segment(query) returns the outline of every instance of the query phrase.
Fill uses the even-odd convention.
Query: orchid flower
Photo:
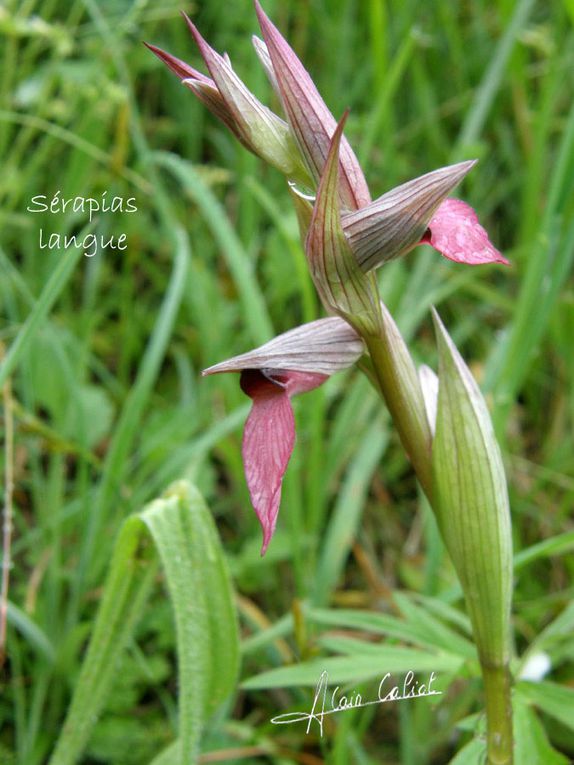
[[[295,442],[295,423],[290,399],[294,395],[310,391],[318,387],[334,373],[350,366],[363,354],[363,343],[349,324],[336,316],[308,323],[280,335],[257,349],[212,366],[203,371],[203,375],[227,372],[241,372],[240,383],[242,389],[254,402],[245,425],[242,446],[243,463],[251,501],[263,529],[263,542],[261,554],[265,553],[275,529],[281,497],[282,482]]]
[[[312,204],[304,194],[297,200],[297,187],[317,189],[323,176],[337,124],[308,73],[288,43],[266,15],[258,0],[253,0],[264,40],[253,37],[255,50],[282,105],[287,122],[263,105],[248,89],[234,71],[227,56],[221,56],[204,40],[193,23],[184,15],[210,75],[206,76],[174,56],[152,45],[147,45],[236,136],[245,147],[281,171],[290,182],[304,239],[312,212]],[[419,244],[428,243],[448,259],[471,265],[494,262],[509,263],[490,242],[473,209],[463,201],[446,198],[476,162],[463,162],[428,173],[387,192],[373,202],[362,168],[347,139],[341,134],[339,141],[336,201],[340,209],[342,229],[361,270],[366,272],[405,254]]]
[[[362,168],[343,132],[346,116],[337,123],[298,57],[255,0],[263,40],[254,37],[255,50],[282,105],[286,121],[259,102],[236,74],[227,55],[218,54],[184,15],[210,76],[155,46],[147,45],[247,148],[282,172],[288,180],[312,277],[330,318],[313,322],[283,334],[258,349],[208,368],[203,374],[240,371],[242,389],[254,401],[243,436],[243,462],[252,503],[263,529],[263,554],[267,548],[276,525],[283,477],[294,446],[295,430],[291,396],[317,388],[333,373],[354,363],[363,352],[363,339],[371,354],[374,341],[391,337],[388,318],[379,301],[373,270],[391,260],[402,256],[421,243],[428,243],[450,260],[470,264],[507,261],[490,242],[473,209],[463,201],[447,197],[475,164],[474,160],[444,167],[404,183],[372,201]],[[425,405],[414,367],[406,371],[399,358],[401,381],[410,378],[409,401],[420,398],[420,408]],[[411,433],[419,433],[421,443],[428,439],[416,426],[403,428],[408,441]],[[427,414],[423,411],[417,417],[427,423]],[[399,421],[404,408],[396,410]]]
[[[249,150],[285,174],[288,178],[304,184],[309,183],[309,175],[302,162],[289,127],[286,122],[259,101],[236,74],[228,57],[219,55],[204,39],[186,14],[183,14],[211,77],[206,76],[180,59],[151,44],[144,43],[159,59],[164,62],[214,115],[229,128],[240,142]]]
[[[472,207],[459,200],[445,199],[476,162],[464,162],[437,170],[410,181],[386,193],[372,202],[362,170],[350,146],[344,137],[335,139],[336,121],[324,103],[309,75],[287,42],[264,13],[259,2],[254,0],[265,43],[256,40],[256,49],[272,83],[280,96],[288,122],[317,185],[326,172],[327,156],[334,140],[340,140],[339,161],[338,202],[341,208],[341,225],[361,269],[365,272],[404,254],[420,243],[429,243],[445,257],[455,261],[472,265],[491,262],[509,263],[490,242]],[[300,224],[303,201],[297,206]]]

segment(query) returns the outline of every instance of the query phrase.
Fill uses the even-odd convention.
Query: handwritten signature
[[[331,708],[326,708],[328,695],[328,672],[324,670],[320,676],[316,688],[312,706],[310,712],[289,712],[273,717],[270,723],[277,724],[290,724],[307,721],[307,735],[310,731],[314,720],[319,726],[321,737],[323,733],[323,721],[326,716],[352,709],[391,702],[428,696],[442,695],[442,691],[432,689],[432,685],[436,678],[435,672],[431,673],[426,683],[419,683],[412,671],[407,673],[402,684],[390,686],[391,673],[386,673],[379,683],[377,698],[364,701],[360,693],[353,691],[347,695],[339,695],[339,685],[333,691],[330,697]]]

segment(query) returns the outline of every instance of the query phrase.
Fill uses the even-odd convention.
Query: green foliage
[[[178,685],[179,749],[175,761],[188,764],[196,761],[202,729],[206,720],[234,689],[238,671],[238,633],[231,588],[224,559],[209,512],[197,491],[184,481],[169,488],[164,497],[153,502],[139,514],[128,518],[123,524],[115,547],[88,649],[76,682],[68,713],[49,765],[73,765],[85,747],[95,722],[118,678],[118,660],[126,646],[146,601],[156,568],[146,549],[144,531],[149,533],[158,551],[175,615],[178,662]],[[135,719],[127,724],[136,730],[122,733],[123,746],[133,747],[139,733]],[[113,741],[113,734],[103,739],[113,743],[113,761],[119,761],[121,749]]]

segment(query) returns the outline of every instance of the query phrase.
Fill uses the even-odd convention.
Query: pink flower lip
[[[321,385],[327,378],[324,374],[267,370],[248,369],[241,372],[241,388],[254,402],[245,425],[242,446],[242,453],[246,478],[252,504],[262,527],[263,539],[261,554],[265,553],[275,530],[281,497],[282,481],[295,444],[295,422],[290,397],[296,393],[309,391]]]
[[[282,482],[295,442],[295,422],[290,400],[293,395],[310,391],[319,386],[331,375],[354,364],[364,352],[363,343],[353,328],[340,317],[329,317],[304,324],[280,335],[256,349],[219,363],[203,371],[203,375],[231,372],[241,372],[240,383],[242,389],[254,402],[245,425],[242,447],[244,468],[251,501],[263,530],[263,555],[275,530],[281,495]]]
[[[469,265],[478,265],[497,262],[506,265],[510,265],[510,261],[503,256],[492,244],[485,229],[480,224],[473,208],[463,201],[458,199],[448,198],[441,204],[430,221],[427,231],[422,239],[422,243],[428,243],[445,257],[453,261]]]

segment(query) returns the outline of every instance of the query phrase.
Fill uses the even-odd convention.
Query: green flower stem
[[[431,446],[432,438],[425,410],[423,396],[413,362],[396,327],[385,320],[383,329],[380,335],[363,337],[369,352],[378,385],[397,429],[404,448],[411,460],[419,481],[430,502],[432,503],[432,479]]]
[[[488,765],[513,765],[513,743],[512,720],[511,687],[510,674],[507,665],[494,666],[486,663],[481,664],[484,685],[487,728],[487,759]]]

